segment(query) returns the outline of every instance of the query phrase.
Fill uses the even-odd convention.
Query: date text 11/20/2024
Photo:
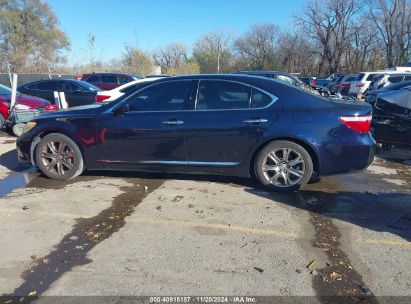
[[[150,297],[150,303],[256,303],[257,299],[253,297],[243,296],[233,296],[229,297],[223,296],[197,296],[193,297],[187,296],[160,296],[158,297]]]

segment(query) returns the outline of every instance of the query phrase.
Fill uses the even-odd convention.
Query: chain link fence
[[[17,87],[18,87],[27,83],[40,80],[57,79],[76,79],[76,75],[74,74],[18,74],[18,82]],[[4,85],[8,87],[11,87],[11,75],[7,73],[0,73],[0,84]]]

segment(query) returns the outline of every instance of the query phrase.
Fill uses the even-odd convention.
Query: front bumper
[[[17,154],[19,162],[23,163],[28,164],[32,163],[32,153],[31,149],[33,140],[31,137],[26,134],[22,134],[21,136],[17,138],[16,142],[16,146]]]

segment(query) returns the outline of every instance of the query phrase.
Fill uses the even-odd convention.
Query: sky
[[[306,0],[167,0],[45,0],[50,5],[60,22],[60,28],[67,33],[71,43],[71,50],[68,54],[69,62],[74,63],[84,61],[90,55],[87,49],[87,37],[92,33],[96,38],[96,49],[92,57],[105,61],[119,57],[123,51],[125,44],[136,46],[145,51],[149,51],[171,42],[182,42],[190,47],[202,34],[217,30],[230,30],[236,35],[244,34],[253,24],[262,23],[274,23],[284,28],[289,28],[293,26],[292,16],[300,12]]]

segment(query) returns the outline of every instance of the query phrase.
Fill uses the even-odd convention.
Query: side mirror
[[[113,111],[114,115],[118,117],[119,116],[123,116],[124,114],[125,113],[129,111],[129,105],[127,104],[123,104],[125,105],[122,105],[117,108]]]

